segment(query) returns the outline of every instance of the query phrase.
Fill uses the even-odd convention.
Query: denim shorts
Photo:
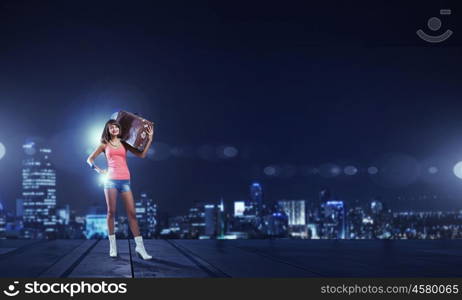
[[[127,192],[131,190],[130,185],[130,180],[122,180],[112,179],[108,179],[104,184],[104,189],[108,189],[115,188],[120,192]]]

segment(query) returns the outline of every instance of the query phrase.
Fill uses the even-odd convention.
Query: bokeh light
[[[368,168],[368,173],[371,175],[376,175],[379,171],[377,167],[373,166],[372,166]]]
[[[342,173],[342,169],[337,165],[332,163],[328,163],[321,166],[320,165],[319,171],[320,175],[325,178],[332,178],[337,176],[341,174]]]
[[[264,168],[264,171],[265,175],[270,176],[276,176],[277,174],[277,170],[275,166],[268,166]]]
[[[300,171],[303,176],[310,176],[315,175],[319,173],[319,170],[317,168],[310,166],[302,166]]]
[[[428,173],[429,173],[433,175],[437,173],[439,172],[437,171],[439,171],[437,167],[433,166],[432,166],[428,168]]]
[[[358,169],[354,166],[347,166],[346,168],[345,166],[344,173],[347,175],[352,176],[357,174],[358,173]]]
[[[232,146],[226,146],[223,151],[224,156],[230,158],[237,156],[238,152],[238,149]]]
[[[148,158],[156,161],[160,161],[168,159],[172,154],[172,150],[170,146],[168,144],[160,142],[156,142],[158,143],[153,144],[149,150],[148,151],[147,156]]]
[[[218,146],[216,149],[216,155],[221,159],[229,159],[234,157],[237,156],[238,152],[237,148],[233,146]]]

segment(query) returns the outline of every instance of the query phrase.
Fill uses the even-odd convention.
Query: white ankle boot
[[[108,235],[109,239],[110,248],[109,255],[111,257],[116,257],[117,255],[117,246],[116,241],[115,234],[111,235]]]
[[[147,260],[152,259],[152,255],[151,257],[146,251],[143,242],[142,236],[141,236],[134,237],[134,239],[136,244],[135,251],[140,255],[142,259]]]

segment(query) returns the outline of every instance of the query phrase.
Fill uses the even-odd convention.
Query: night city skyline
[[[370,0],[280,1],[64,1],[0,0],[0,271],[0,295],[39,296],[140,298],[191,293],[190,297],[215,298],[225,295],[237,299],[256,293],[261,298],[320,295],[324,298],[359,295],[392,297],[461,295],[462,266],[462,3],[450,0],[419,2]]]
[[[1,33],[5,46],[0,49],[0,62],[3,71],[0,75],[0,141],[7,151],[0,163],[0,200],[11,212],[21,192],[22,145],[30,138],[39,137],[53,152],[51,159],[56,168],[58,205],[68,204],[82,212],[95,203],[105,206],[102,189],[98,184],[98,176],[87,167],[85,160],[105,122],[117,110],[137,112],[156,123],[151,155],[145,159],[130,157],[128,163],[133,176],[133,193],[149,192],[161,211],[174,215],[184,214],[196,202],[217,202],[222,196],[226,205],[249,198],[249,186],[256,181],[263,186],[263,201],[268,203],[286,199],[316,200],[321,189],[328,186],[347,205],[359,200],[365,203],[378,196],[395,209],[438,210],[457,210],[462,208],[462,181],[454,175],[453,168],[462,158],[462,140],[460,110],[462,63],[459,38],[456,34],[445,46],[431,47],[416,39],[414,28],[423,27],[434,8],[423,6],[416,15],[408,16],[413,7],[401,4],[401,10],[383,5],[341,8],[363,16],[353,20],[335,10],[328,16],[318,13],[330,5],[309,7],[298,4],[283,9],[269,4],[264,10],[250,4],[245,12],[222,4],[175,8],[154,4],[126,7],[122,4],[114,4],[109,11],[103,4],[81,6],[24,4],[6,0],[1,6]],[[358,168],[352,175],[332,176],[330,164]],[[397,201],[397,197],[417,198],[423,195],[438,195],[438,200]],[[215,147],[227,147],[229,156],[215,157]],[[397,24],[386,23],[387,13],[393,13]],[[457,21],[448,17],[447,26],[455,26]],[[379,173],[371,175],[369,167],[376,167]],[[318,26],[325,28],[322,35],[317,31]],[[279,176],[277,166],[283,167]]]

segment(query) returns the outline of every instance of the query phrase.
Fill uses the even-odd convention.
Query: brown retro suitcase
[[[140,116],[136,114],[125,111],[120,111],[113,114],[110,118],[116,120],[120,123],[122,132],[122,140],[134,148],[142,152],[145,148],[147,144],[148,140],[147,129],[149,125],[152,125],[154,130],[154,123],[145,119]]]

